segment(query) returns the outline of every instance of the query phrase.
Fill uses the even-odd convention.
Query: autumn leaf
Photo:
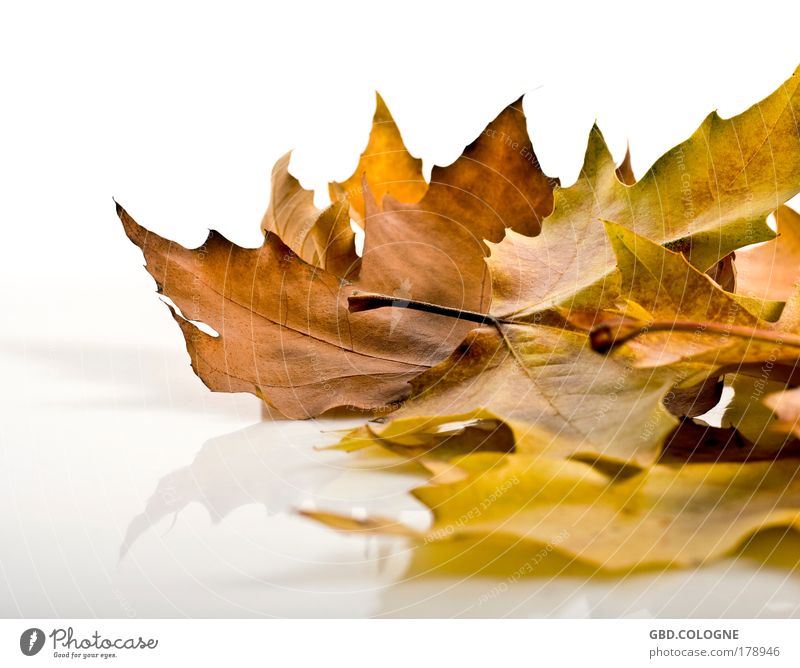
[[[362,181],[363,189],[344,189],[342,199],[321,212],[313,205],[313,196],[288,171],[289,155],[282,157],[273,170],[271,203],[261,225],[267,236],[261,249],[242,249],[213,231],[198,249],[186,249],[141,227],[121,206],[117,209],[129,238],[142,249],[158,289],[178,308],[172,312],[184,335],[194,370],[211,390],[254,393],[288,417],[307,418],[339,406],[363,410],[394,407],[408,395],[410,379],[445,358],[472,327],[467,322],[402,311],[350,314],[347,299],[358,291],[380,290],[401,299],[425,299],[458,306],[479,306],[488,296],[484,235],[501,238],[505,224],[530,232],[538,231],[539,218],[552,207],[552,181],[543,175],[531,148],[519,102],[505,110],[452,166],[434,169],[432,181],[420,203],[405,205],[387,195],[381,200],[392,208],[384,217],[371,191],[409,195],[409,189],[392,189],[391,183],[407,183],[411,165],[380,97],[368,151],[389,147],[399,162],[380,155],[365,154],[354,177]],[[364,257],[356,257],[347,211],[367,201]],[[198,322],[211,327],[218,335],[210,335],[198,328]]]
[[[335,202],[322,211],[314,207],[313,192],[303,188],[297,179],[288,172],[290,154],[286,154],[276,163],[272,173],[272,195],[269,207],[262,221],[262,230],[265,234],[274,233],[305,262],[327,270],[335,275],[344,277],[356,270],[359,260],[355,247],[355,235],[351,228],[347,205],[343,202]]]
[[[608,233],[618,261],[619,308],[568,314],[571,321],[585,326],[592,320],[592,340],[594,349],[603,350],[623,346],[635,354],[637,365],[657,367],[689,361],[719,368],[766,360],[787,362],[800,358],[800,322],[798,318],[799,294],[793,295],[786,306],[781,302],[767,302],[726,292],[708,277],[692,267],[682,255],[670,251],[612,223],[607,223]]]
[[[511,325],[498,332],[489,328],[473,331],[448,359],[416,379],[414,396],[383,425],[376,425],[373,430],[381,438],[415,437],[422,442],[430,430],[446,416],[451,421],[463,420],[465,416],[500,419],[514,432],[518,451],[547,453],[552,456],[597,455],[634,464],[647,465],[657,460],[663,441],[678,422],[661,403],[673,384],[674,374],[671,370],[637,370],[623,360],[612,360],[592,351],[584,334],[551,328]]]
[[[423,177],[421,160],[412,156],[406,148],[398,128],[382,97],[377,93],[376,106],[372,128],[367,145],[352,176],[342,183],[334,182],[328,185],[332,201],[349,203],[351,213],[355,219],[363,224],[366,215],[365,194],[362,178],[366,177],[368,188],[373,198],[380,202],[385,195],[391,195],[399,201],[408,202],[417,202],[427,191],[428,186]]]
[[[629,186],[630,170],[618,171],[597,127],[592,131],[581,177],[572,187],[555,190],[555,207],[538,236],[523,236],[510,230],[502,241],[492,246],[488,260],[493,288],[492,312],[497,332],[485,334],[478,347],[475,335],[440,368],[417,379],[414,398],[393,419],[460,414],[477,407],[495,412],[503,419],[546,427],[577,440],[571,453],[602,455],[644,465],[656,459],[665,438],[675,425],[662,403],[694,384],[697,394],[687,393],[672,406],[678,414],[695,415],[694,403],[707,407],[718,395],[716,380],[708,381],[713,369],[697,365],[674,366],[689,357],[682,337],[675,343],[676,355],[655,365],[673,364],[668,373],[660,376],[628,370],[632,363],[642,364],[641,356],[625,365],[624,378],[616,381],[607,361],[593,358],[581,336],[547,325],[547,311],[556,306],[581,309],[617,302],[632,289],[622,282],[633,276],[641,283],[636,294],[659,296],[660,302],[641,307],[636,315],[653,317],[652,310],[668,310],[672,321],[677,317],[671,301],[664,305],[662,280],[669,290],[684,289],[678,278],[693,277],[697,291],[718,297],[712,308],[698,297],[698,309],[712,319],[735,306],[741,327],[757,327],[761,317],[775,317],[782,305],[729,295],[701,271],[720,271],[719,263],[738,246],[773,237],[765,222],[776,201],[775,178],[750,169],[765,159],[764,141],[770,140],[779,168],[781,196],[789,197],[800,188],[797,129],[790,121],[798,83],[796,75],[772,96],[734,119],[723,120],[713,113],[691,138],[662,157],[641,181]],[[625,257],[626,242],[636,241],[654,257]],[[740,137],[741,161],[729,160],[732,137]],[[612,410],[603,410],[613,382],[619,385]],[[532,341],[544,342],[537,358],[525,355]],[[720,341],[701,337],[700,343],[715,354]],[[608,234],[601,219],[606,216],[616,221]],[[691,198],[692,216],[686,216],[687,198]],[[623,420],[627,438],[616,433]],[[668,251],[662,244],[678,249],[681,253]],[[492,372],[501,380],[492,383]],[[646,274],[636,270],[647,265]]]
[[[728,253],[746,245],[769,240],[774,236],[766,222],[766,216],[800,190],[800,142],[794,109],[800,102],[800,73],[796,72],[778,91],[740,115],[724,120],[713,112],[690,138],[662,156],[638,182],[630,186],[620,180],[613,159],[597,126],[591,131],[581,174],[575,185],[555,191],[554,212],[543,222],[542,234],[532,239],[511,232],[493,248],[488,261],[492,272],[493,292],[492,313],[499,317],[526,318],[549,307],[594,304],[613,278],[615,256],[600,220],[609,220],[654,242],[683,253],[696,268],[706,272]]]
[[[366,410],[390,404],[407,395],[408,381],[446,355],[463,336],[465,327],[457,321],[433,320],[413,313],[397,321],[390,312],[350,315],[346,300],[354,287],[321,268],[307,264],[273,234],[268,234],[262,248],[242,249],[213,231],[199,248],[189,250],[142,228],[120,206],[118,212],[129,238],[141,248],[158,289],[178,307],[171,312],[184,335],[193,368],[212,391],[249,392],[261,397],[288,417],[305,418],[342,405]],[[210,326],[217,334],[204,333],[195,322]]]
[[[521,99],[505,108],[451,166],[434,167],[427,184],[380,95],[368,143],[351,178],[330,184],[331,205],[320,209],[290,171],[288,154],[275,165],[262,247],[244,250],[213,231],[201,247],[188,250],[141,227],[119,206],[125,232],[144,253],[148,269],[182,331],[196,373],[213,390],[252,392],[289,417],[311,417],[342,405],[381,416],[345,434],[336,448],[350,452],[370,448],[426,470],[430,483],[412,492],[433,514],[431,530],[418,532],[389,517],[354,518],[322,510],[305,515],[342,531],[399,535],[427,555],[470,553],[455,561],[479,573],[506,548],[538,567],[540,554],[559,554],[560,564],[582,563],[590,571],[697,565],[733,552],[769,527],[800,529],[800,399],[800,310],[798,216],[784,204],[800,190],[799,72],[774,93],[733,119],[711,114],[691,137],[663,155],[637,182],[631,169],[630,152],[616,165],[598,127],[591,130],[578,181],[566,187],[542,172],[527,131]],[[363,253],[357,254],[351,219],[364,230]],[[703,418],[714,408],[723,415],[718,427]],[[777,237],[766,222],[776,212]]]
[[[778,467],[768,462],[656,466],[619,480],[580,462],[557,461],[513,453],[502,458],[478,454],[462,458],[457,464],[470,474],[462,481],[416,488],[412,494],[431,510],[434,518],[429,531],[417,532],[386,519],[338,520],[335,515],[313,517],[327,524],[346,521],[348,531],[384,533],[387,526],[392,534],[412,536],[423,550],[438,543],[453,543],[462,550],[468,549],[463,541],[471,539],[505,539],[505,545],[524,543],[531,559],[539,554],[543,546],[604,571],[626,571],[649,566],[668,567],[697,565],[732,552],[758,531],[774,527],[800,527],[800,459],[786,460]],[[479,571],[485,564],[473,561],[472,567]]]
[[[370,172],[365,172],[365,243],[359,279],[374,292],[465,309],[486,311],[492,298],[489,275],[485,260],[488,250],[484,240],[500,241],[508,227],[528,235],[539,233],[540,222],[553,208],[552,190],[556,182],[543,174],[529,139],[520,99],[505,109],[464,152],[457,161],[446,167],[434,167],[426,194],[417,202],[411,203],[398,200],[390,194],[379,201],[370,191]]]

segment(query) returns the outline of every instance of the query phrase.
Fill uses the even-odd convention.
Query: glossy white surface
[[[298,507],[395,516],[412,524],[425,525],[428,515],[406,491],[423,480],[414,472],[400,468],[376,474],[348,454],[314,450],[336,438],[326,431],[358,423],[354,420],[261,422],[259,402],[248,396],[211,395],[190,372],[180,336],[152,291],[125,295],[95,286],[80,293],[53,288],[47,305],[13,297],[4,304],[14,316],[0,338],[0,358],[5,376],[15,381],[4,386],[0,480],[0,566],[0,616],[315,616],[641,616],[684,617],[799,616],[800,578],[779,569],[759,567],[755,562],[729,560],[707,568],[597,580],[569,577],[507,580],[481,577],[407,577],[408,551],[402,541],[340,535],[295,514]]]

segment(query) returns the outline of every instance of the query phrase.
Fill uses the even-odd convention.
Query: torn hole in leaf
[[[219,338],[220,334],[213,328],[205,322],[191,319],[186,317],[172,299],[162,293],[160,296],[162,302],[172,309],[175,314],[184,320],[190,323],[202,332],[214,338]]]
[[[350,227],[354,234],[354,244],[356,255],[359,257],[363,257],[364,244],[365,240],[365,231],[352,217],[350,220]]]
[[[766,221],[768,226],[773,232],[777,232],[777,221],[774,213],[770,213],[767,217]]]
[[[723,426],[722,422],[724,413],[732,401],[734,396],[734,389],[729,385],[725,385],[722,389],[718,402],[712,407],[702,414],[694,416],[696,420],[701,421],[710,426],[715,427],[719,427]]]

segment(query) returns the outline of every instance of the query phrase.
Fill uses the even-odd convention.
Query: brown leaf
[[[340,406],[367,410],[389,405],[403,398],[408,392],[407,382],[424,369],[444,358],[463,336],[469,325],[420,313],[394,313],[386,310],[361,314],[349,314],[346,300],[355,287],[320,268],[307,264],[273,234],[267,234],[262,248],[242,249],[212,230],[203,246],[189,250],[142,228],[118,205],[118,214],[130,239],[141,248],[147,261],[146,267],[162,292],[181,310],[172,314],[184,333],[193,368],[211,390],[231,392],[250,392],[263,398],[289,418],[306,418]],[[203,322],[218,332],[217,337],[204,333],[192,321]]]
[[[288,169],[291,153],[281,157],[272,170],[272,193],[268,209],[264,216],[261,226],[264,233],[272,232],[278,235],[284,243],[308,263],[326,269],[337,276],[346,276],[356,269],[359,260],[355,248],[354,234],[351,228],[347,205],[343,202],[334,203],[324,210],[319,210],[313,203],[313,192],[302,188],[298,180],[289,173]]]
[[[664,397],[663,402],[666,408],[674,415],[681,417],[696,417],[706,413],[719,403],[723,387],[722,378],[712,376],[688,387],[675,387]]]
[[[262,249],[242,249],[213,232],[203,246],[191,251],[146,231],[119,209],[129,237],[144,251],[150,272],[181,311],[174,315],[184,334],[195,371],[212,390],[254,392],[289,417],[308,417],[341,405],[365,410],[393,406],[407,396],[409,379],[445,358],[473,326],[468,322],[398,309],[364,313],[347,313],[347,298],[357,291],[382,292],[400,300],[420,299],[448,305],[481,307],[489,301],[484,238],[500,239],[507,225],[532,234],[552,207],[552,181],[543,175],[531,147],[520,102],[505,109],[453,165],[433,170],[433,181],[419,204],[402,204],[386,192],[405,197],[419,191],[419,161],[410,158],[380,97],[371,139],[356,175],[362,187],[356,190],[341,184],[352,209],[364,205],[367,214],[364,258],[357,258],[344,199],[321,211],[313,205],[313,196],[288,171],[288,154],[273,169],[273,195],[262,225],[267,235]],[[203,333],[191,321],[203,322],[219,332],[218,338]],[[373,194],[383,195],[384,212],[375,201]]]
[[[487,311],[491,298],[488,273],[484,259],[488,251],[483,240],[500,241],[508,227],[527,235],[538,234],[541,220],[552,211],[552,189],[556,182],[543,175],[528,136],[525,118],[520,100],[505,109],[464,152],[457,161],[446,167],[434,167],[428,192],[418,203],[412,204],[387,196],[380,202],[366,195],[366,235],[360,280],[377,292],[473,310]]]
[[[632,186],[636,183],[636,179],[632,169],[630,147],[628,146],[623,160],[616,169],[616,175],[620,182],[628,186]]]
[[[800,441],[794,439],[782,442],[777,447],[750,442],[735,428],[719,428],[696,423],[691,420],[683,420],[667,440],[659,460],[661,464],[681,465],[689,463],[740,462],[773,461],[779,458],[800,458]]]

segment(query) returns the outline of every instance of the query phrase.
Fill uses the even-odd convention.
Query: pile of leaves
[[[368,144],[351,179],[330,185],[331,205],[321,210],[288,169],[288,154],[273,169],[271,203],[262,223],[264,242],[259,248],[241,248],[213,230],[200,248],[186,249],[143,228],[118,206],[126,234],[139,248],[185,339],[193,369],[212,391],[251,392],[288,418],[308,418],[344,407],[372,418],[335,446],[347,450],[376,449],[427,469],[431,482],[412,493],[433,512],[432,526],[424,532],[383,518],[357,519],[319,511],[308,515],[343,530],[401,534],[447,559],[470,553],[470,568],[481,569],[510,548],[539,563],[542,550],[606,571],[698,564],[730,553],[765,529],[800,530],[800,291],[800,216],[783,204],[800,190],[800,70],[773,94],[733,119],[710,114],[691,137],[662,156],[640,180],[634,178],[628,158],[616,165],[597,126],[592,129],[579,179],[566,188],[542,172],[530,141],[520,99],[503,110],[454,163],[423,177],[421,161],[411,156],[380,96]],[[718,428],[700,417],[720,403],[724,387],[734,389]],[[357,252],[354,224],[365,230],[363,252]],[[778,233],[767,223],[774,212]]]

